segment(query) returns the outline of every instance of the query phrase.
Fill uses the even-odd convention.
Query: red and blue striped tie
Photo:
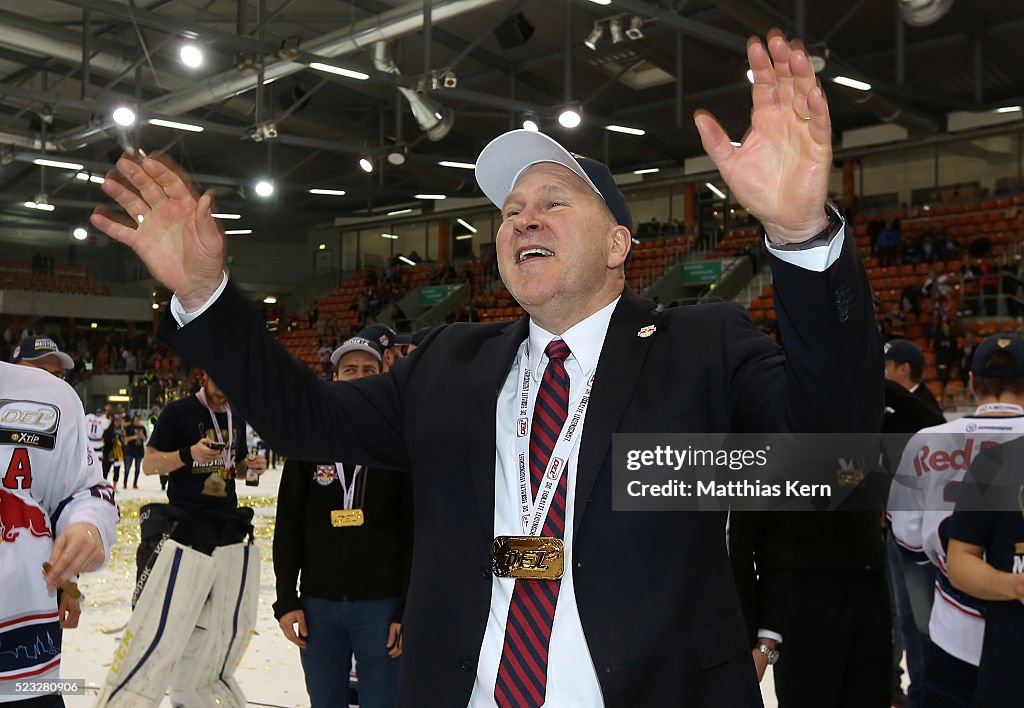
[[[560,587],[560,580],[516,580],[508,616],[504,643],[494,693],[499,708],[535,708],[544,704],[547,678],[548,650],[553,620]],[[569,396],[569,378],[563,362],[572,353],[563,340],[551,340],[545,351],[549,361],[539,387],[532,420],[529,450],[532,494],[536,495],[550,458],[567,416]],[[565,524],[568,468],[560,478],[541,532],[541,536],[563,538]]]

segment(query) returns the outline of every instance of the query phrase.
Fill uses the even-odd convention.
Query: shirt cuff
[[[223,293],[228,281],[228,276],[225,271],[222,276],[222,280],[220,284],[209,299],[198,309],[192,312],[187,312],[182,305],[176,295],[172,295],[170,306],[170,310],[172,315],[177,322],[179,327],[183,327],[205,312],[219,297]]]
[[[782,635],[776,632],[771,631],[766,629],[757,629],[757,637],[759,638],[772,639],[781,644],[783,640]]]
[[[845,237],[846,222],[828,244],[809,248],[802,250],[783,250],[773,247],[765,234],[764,243],[769,252],[781,260],[804,269],[817,272],[822,272],[829,268],[840,256]]]

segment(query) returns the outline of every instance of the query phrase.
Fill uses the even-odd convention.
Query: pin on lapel
[[[638,330],[637,335],[640,338],[646,338],[654,334],[657,329],[655,325],[647,325]]]

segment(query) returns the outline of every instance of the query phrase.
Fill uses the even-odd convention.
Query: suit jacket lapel
[[[483,532],[489,543],[494,531],[495,466],[497,401],[502,387],[507,377],[520,344],[528,337],[528,318],[524,317],[503,329],[501,333],[484,341],[475,357],[469,373],[472,383],[472,401],[467,401],[465,410],[476,419],[469,422],[473,432],[470,436],[470,472],[478,505]]]
[[[587,411],[579,456],[574,508],[574,533],[578,531],[597,477],[612,441],[612,435],[619,423],[638,380],[643,364],[647,348],[655,334],[642,337],[637,333],[645,326],[653,325],[656,321],[653,302],[637,295],[627,287],[612,315],[595,374],[595,381]]]

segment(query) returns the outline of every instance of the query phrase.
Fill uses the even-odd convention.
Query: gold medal
[[[549,537],[523,536],[499,536],[492,541],[492,572],[498,577],[507,577],[538,580],[558,580],[563,576],[564,555],[564,545],[561,539]]]
[[[331,525],[336,528],[343,527],[362,526],[364,523],[364,514],[362,509],[340,509],[331,511]]]

